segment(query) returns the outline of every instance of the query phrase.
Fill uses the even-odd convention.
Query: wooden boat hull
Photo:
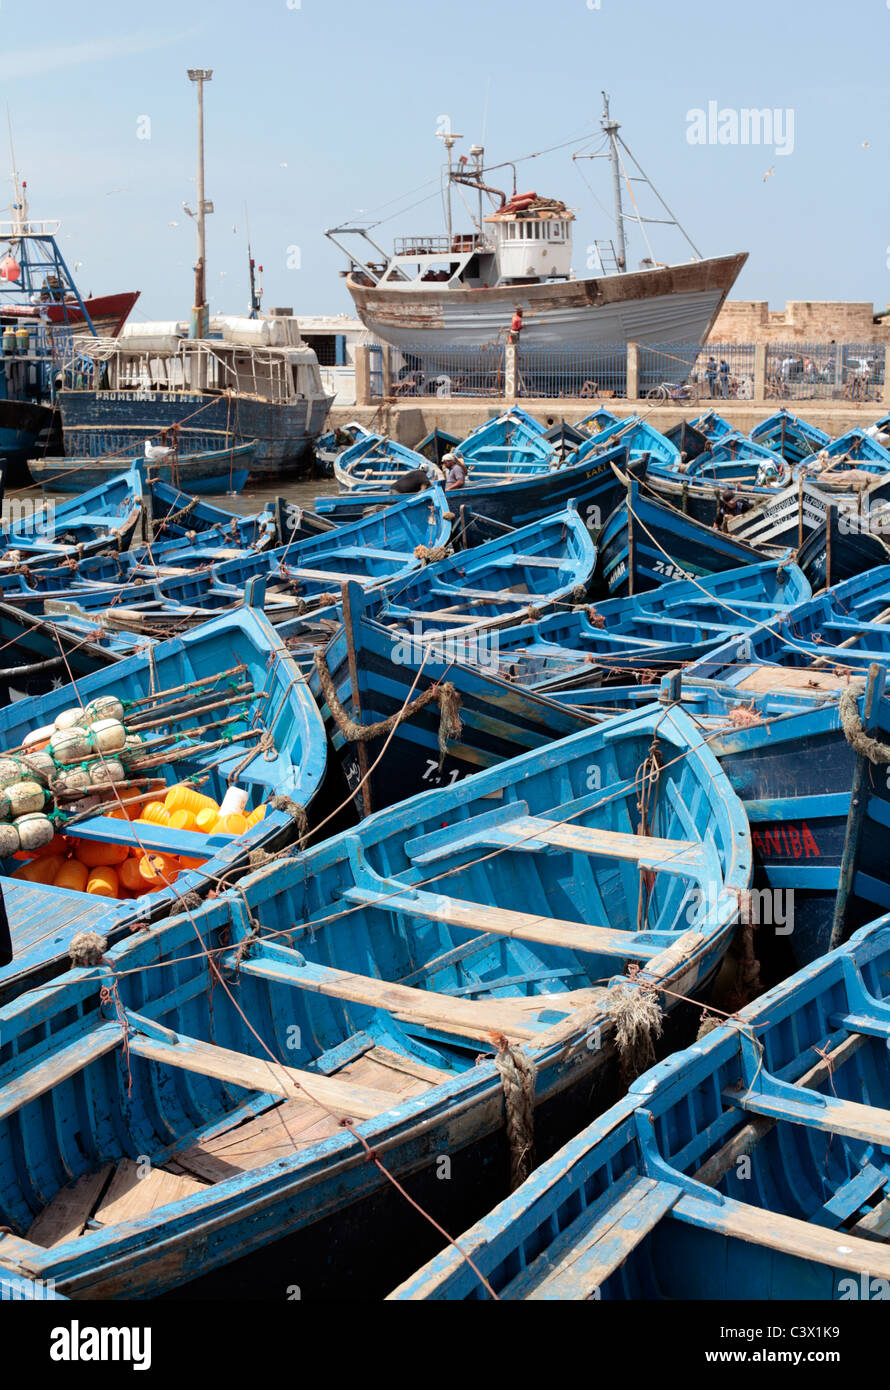
[[[327,759],[322,719],[304,681],[261,613],[245,606],[181,638],[155,644],[150,655],[133,656],[116,666],[113,689],[120,699],[132,699],[197,678],[212,686],[217,677],[226,691],[225,672],[242,665],[262,698],[257,701],[258,719],[269,722],[274,756],[254,755],[239,774],[239,783],[262,800],[279,793],[308,808],[321,785]],[[126,933],[135,922],[152,920],[174,911],[185,891],[203,895],[219,876],[245,869],[252,849],[286,842],[296,831],[290,812],[272,809],[239,840],[181,832],[179,853],[206,860],[202,868],[185,869],[173,885],[135,900],[97,899],[86,894],[5,876],[1,881],[13,940],[14,962],[0,971],[0,997],[7,998],[62,969],[71,940],[85,925],[113,940]],[[35,703],[23,702],[0,711],[0,742],[4,748],[18,747],[29,730],[52,722],[56,714],[109,691],[107,674],[100,670],[78,682],[77,691],[66,685],[52,691]],[[257,744],[234,726],[221,775],[218,765],[219,749],[172,764],[164,779],[170,784],[193,771],[211,766],[209,786],[225,788],[225,770]],[[79,825],[78,835],[113,841],[128,823],[100,815]],[[171,836],[170,828],[138,825],[141,842],[155,848]],[[18,866],[7,862],[4,873]]]
[[[595,729],[370,818],[353,830],[244,879],[239,889],[109,950],[103,966],[78,971],[7,1006],[0,1015],[4,1036],[22,1040],[0,1077],[17,1088],[0,1123],[0,1214],[12,1233],[0,1236],[0,1265],[54,1282],[65,1296],[114,1298],[155,1296],[287,1235],[281,1254],[298,1270],[303,1300],[360,1291],[369,1298],[399,1266],[407,1273],[434,1235],[413,1219],[398,1242],[384,1240],[398,1197],[381,1164],[440,1220],[483,1206],[508,1182],[503,1130],[504,1097],[489,1031],[496,1028],[535,1065],[535,1138],[542,1154],[615,1091],[614,992],[599,987],[610,979],[623,999],[627,951],[646,956],[646,973],[666,999],[698,992],[711,976],[732,932],[750,868],[748,834],[740,806],[688,720],[659,707],[614,722],[607,737]],[[548,811],[571,816],[572,849],[512,848],[511,817]],[[647,827],[657,838],[636,835],[638,771],[654,737],[665,759]],[[573,912],[577,923],[562,947],[539,915],[520,938],[503,938],[501,911]],[[50,1118],[88,1092],[95,1102],[76,1158],[65,1126]],[[111,968],[128,1022],[128,1076],[120,1067],[120,1024],[106,1013],[99,991]],[[59,1244],[45,1244],[66,1185],[81,1177],[79,1214]],[[86,1227],[110,1164],[131,1206]],[[38,1193],[16,1155],[20,1132],[44,1153],[50,1167]],[[149,1211],[133,1206],[158,1195],[131,1179],[136,1157],[146,1154],[167,1195]],[[34,1042],[35,1010],[44,1018],[60,1070],[53,1083],[40,1068],[47,1051]],[[708,915],[686,915],[682,887],[689,877],[710,894]],[[655,855],[655,887],[637,927],[639,869]],[[597,895],[611,885],[609,933],[581,925],[585,913],[603,920]],[[195,927],[204,946],[217,952],[212,1016],[207,1004],[208,958],[195,948]],[[455,899],[411,890],[412,880],[428,881],[430,868]],[[466,899],[482,890],[486,878],[499,906],[480,913]],[[477,926],[446,927],[458,902],[477,919]],[[490,845],[481,875],[465,864],[485,845]],[[235,1156],[241,1138],[254,1146],[254,1158]],[[442,1182],[438,1156],[448,1154],[450,1181]],[[591,762],[602,771],[602,787],[592,791]]]
[[[29,565],[58,564],[60,560],[79,560],[96,552],[127,551],[143,512],[144,480],[138,464],[124,471],[119,467],[105,479],[104,484],[80,494],[58,505],[51,503],[36,506],[31,514],[23,516],[0,534],[0,545],[27,557]],[[0,553],[0,569],[5,561]]]
[[[755,549],[699,524],[669,506],[646,496],[635,483],[631,483],[627,501],[620,504],[607,520],[600,535],[598,575],[613,595],[633,594],[656,587],[665,581],[721,572],[737,566],[756,564],[763,558]]]
[[[716,1028],[694,1046],[661,1062],[633,1085],[627,1096],[538,1170],[518,1191],[390,1295],[395,1300],[477,1300],[495,1295],[501,1300],[756,1300],[831,1301],[870,1298],[889,1282],[886,1110],[890,1091],[886,1043],[890,921],[885,916],[742,1011],[738,1025]]]
[[[239,443],[257,441],[250,472],[255,481],[269,480],[294,472],[308,472],[311,467],[313,441],[322,430],[331,404],[326,396],[292,405],[248,397],[206,397],[195,393],[61,390],[57,397],[66,436],[90,430],[113,436],[116,431],[152,437],[173,426],[185,423],[200,410],[200,430],[226,439],[233,434]],[[114,452],[109,447],[101,452]]]
[[[599,345],[625,342],[629,337],[646,346],[704,342],[747,257],[741,254],[614,276],[519,286],[415,291],[374,287],[353,273],[345,279],[360,319],[378,340],[408,351],[436,351],[437,368],[459,373],[473,349],[480,353],[508,327],[515,304],[521,306],[524,317],[520,355],[521,366],[545,372],[561,349],[568,356]],[[657,367],[642,373],[641,388],[657,385]],[[449,347],[458,351],[453,361],[448,355]],[[633,329],[628,328],[629,310],[633,318]]]

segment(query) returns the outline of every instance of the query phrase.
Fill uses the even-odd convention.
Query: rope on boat
[[[422,543],[414,548],[414,556],[424,565],[446,559],[453,553],[450,545],[427,546]]]
[[[866,734],[859,714],[858,699],[865,689],[865,681],[861,678],[856,678],[850,682],[848,686],[841,694],[839,702],[839,716],[845,737],[855,752],[877,765],[884,765],[890,763],[890,746]]]
[[[504,1094],[506,1129],[510,1152],[511,1190],[516,1190],[528,1177],[534,1166],[534,1097],[537,1068],[520,1048],[512,1046],[503,1034],[494,1031],[491,1036],[497,1048],[494,1064],[500,1076]]]
[[[84,931],[76,934],[72,939],[69,946],[69,956],[72,967],[79,968],[96,966],[100,964],[108,947],[107,939],[95,931]]]
[[[176,524],[190,514],[197,505],[199,499],[194,497],[185,505],[176,511],[169,513],[165,516],[157,523],[155,539],[158,540],[158,533],[162,532],[167,525]]]
[[[653,985],[638,979],[639,967],[630,964],[628,981],[610,992],[607,1008],[615,1023],[615,1039],[619,1057],[619,1072],[622,1085],[626,1088],[656,1061],[655,1042],[663,1033],[663,1012],[658,1000],[658,989]]]
[[[333,678],[323,653],[316,650],[314,660],[325,701],[340,732],[349,742],[364,743],[387,735],[435,700],[439,705],[440,715],[438,738],[441,760],[446,756],[448,742],[458,740],[463,731],[459,712],[461,705],[460,697],[452,682],[435,683],[414,699],[404,705],[393,715],[366,725],[357,724],[349,715],[339,699]]]
[[[226,781],[229,786],[235,782],[247,766],[262,752],[266,761],[271,761],[278,756],[272,732],[268,730],[262,730],[258,744],[248,750],[227,775]],[[237,716],[240,720],[243,716]]]
[[[281,794],[270,798],[268,802],[270,809],[280,811],[290,816],[296,824],[299,842],[302,846],[308,834],[309,828],[308,816],[305,807],[288,796]]]

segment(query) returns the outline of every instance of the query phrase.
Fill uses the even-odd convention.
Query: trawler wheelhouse
[[[227,394],[288,405],[314,400],[324,393],[315,353],[302,342],[296,319],[236,320],[210,324],[221,336],[202,339],[186,338],[183,324],[140,325],[115,340],[75,337],[71,359],[66,364],[63,376],[66,389],[130,393],[147,396],[156,392],[190,394]]]

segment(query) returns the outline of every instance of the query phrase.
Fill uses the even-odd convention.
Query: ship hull
[[[139,291],[89,298],[83,301],[85,309],[98,336],[113,337],[119,334],[139,296]],[[85,327],[84,314],[76,303],[59,304],[50,301],[32,305],[5,305],[1,313],[5,319],[12,318],[23,320],[25,327],[31,319],[48,321],[53,326],[65,326],[70,329],[79,329]]]
[[[361,275],[348,275],[346,282],[361,321],[381,341],[405,351],[436,352],[436,367],[460,369],[475,352],[482,358],[501,348],[516,304],[523,310],[519,365],[565,370],[558,358],[631,341],[647,346],[703,343],[748,255],[741,254],[601,278],[474,289],[458,287],[412,290],[371,286]],[[640,386],[653,385],[665,375],[663,365],[647,369],[644,359],[640,364]],[[682,376],[682,368],[671,375]]]
[[[287,404],[235,396],[203,396],[197,393],[106,391],[77,390],[59,392],[58,402],[66,438],[88,431],[107,430],[109,437],[118,431],[150,438],[175,424],[200,430],[202,434],[240,443],[257,440],[257,446],[249,476],[258,481],[311,469],[313,442],[324,428],[331,401],[327,397]]]

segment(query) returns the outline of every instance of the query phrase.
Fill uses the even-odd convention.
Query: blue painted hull
[[[622,503],[607,520],[600,537],[598,574],[612,595],[634,594],[653,588],[666,581],[722,572],[736,566],[757,564],[763,557],[753,548],[697,523],[671,507],[646,496],[636,485],[632,485],[629,503]]]
[[[257,448],[250,468],[255,481],[268,480],[294,472],[308,472],[311,466],[313,441],[323,429],[329,406],[327,399],[290,405],[242,397],[204,397],[199,394],[160,392],[112,392],[60,391],[58,403],[66,436],[73,432],[100,430],[111,438],[116,430],[152,437],[175,424],[195,424],[199,411],[201,432],[235,438],[240,443],[257,440]]]
[[[0,1117],[0,1212],[31,1272],[71,1297],[151,1297],[233,1261],[286,1236],[302,1299],[373,1292],[399,1268],[405,1277],[430,1239],[424,1222],[403,1223],[398,1242],[388,1239],[396,1194],[369,1149],[443,1221],[472,1208],[480,1215],[493,1190],[507,1190],[502,1090],[490,1029],[535,1064],[534,1113],[541,1156],[586,1113],[601,1109],[615,1087],[614,1004],[625,997],[628,954],[645,964],[670,1009],[676,991],[689,995],[705,987],[729,941],[750,870],[748,832],[739,804],[686,718],[658,707],[572,738],[370,818],[354,830],[251,876],[235,891],[109,950],[106,965],[76,971],[0,1011],[5,1038],[19,1040],[0,1075],[11,1103]],[[112,1170],[124,1177],[141,1154],[168,1189],[166,1202],[101,1225],[101,1193],[85,1205],[99,1219],[48,1250],[36,1242],[67,1184]],[[649,838],[639,836],[638,770],[654,739],[664,757],[659,789],[650,805]],[[127,1067],[120,1068],[120,1025],[98,992],[113,968],[119,1005],[129,1013]],[[707,920],[688,917],[688,876],[711,890]],[[657,865],[648,901],[639,906],[640,868],[653,855]],[[195,950],[196,930],[217,964],[211,1009],[207,955]],[[21,1159],[20,1134],[30,1155],[42,1154],[41,1178]],[[522,830],[529,815],[534,833],[557,836],[549,849]],[[448,897],[416,889],[433,875]],[[592,789],[594,765],[614,794]],[[39,1070],[52,1047],[55,1082]],[[133,1197],[151,1201],[150,1190],[136,1183]],[[449,1182],[440,1181],[443,1154],[449,1157]]]
[[[238,782],[249,794],[249,808],[280,792],[306,808],[312,803],[325,772],[326,748],[322,721],[309,691],[262,615],[243,607],[186,636],[155,645],[150,662],[144,654],[131,657],[116,667],[112,692],[124,701],[197,680],[224,696],[232,684],[227,672],[243,665],[242,681],[249,682],[261,698],[234,706],[239,721],[231,725],[229,746],[204,752],[202,744],[193,756],[162,766],[158,774],[169,785],[207,769],[207,789],[219,799],[225,791],[226,772],[257,744],[246,732],[253,719],[272,733],[272,757],[257,752],[239,772]],[[270,808],[263,819],[239,839],[172,831],[166,826],[135,825],[100,814],[78,824],[80,837],[115,841],[117,834],[137,835],[133,843],[205,860],[203,867],[184,870],[174,884],[135,900],[97,899],[87,894],[4,876],[2,886],[13,941],[14,961],[0,971],[0,997],[7,998],[62,968],[72,936],[85,927],[116,940],[138,921],[147,922],[168,914],[180,903],[183,892],[203,894],[223,875],[245,869],[252,849],[286,842],[296,831],[290,813]],[[32,702],[22,702],[0,711],[0,741],[5,748],[17,747],[31,729],[52,723],[58,713],[110,691],[106,672],[98,671],[78,682],[77,691],[66,685]],[[12,860],[2,865],[5,876],[18,867]],[[192,727],[187,717],[175,726],[180,730]]]
[[[890,1094],[887,1048],[890,919],[884,917],[744,1010],[736,1025],[716,1028],[694,1046],[663,1061],[636,1082],[627,1096],[534,1173],[519,1190],[390,1295],[397,1300],[596,1300],[844,1301],[885,1297],[890,1269],[887,1238],[889,1169],[884,1124]]]

